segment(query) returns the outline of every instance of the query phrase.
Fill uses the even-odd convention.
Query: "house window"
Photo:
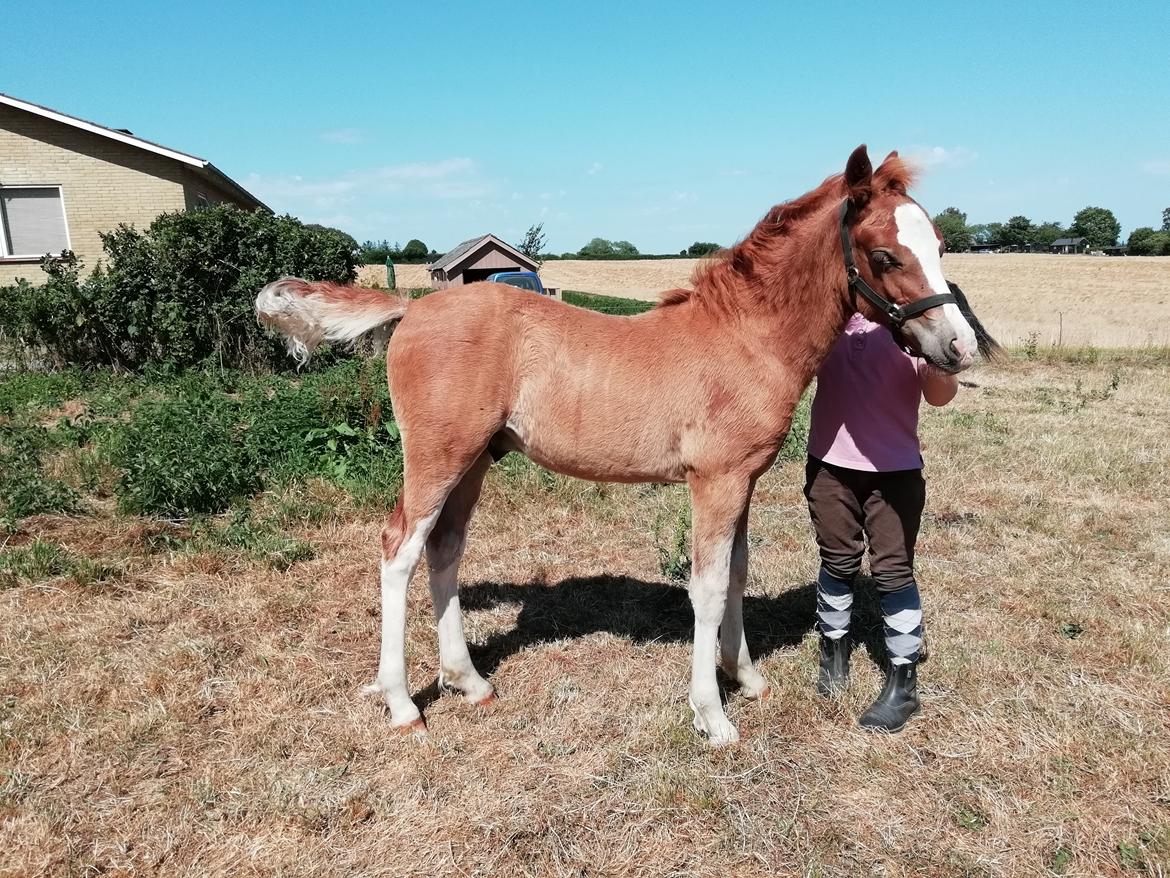
[[[70,248],[69,239],[60,186],[39,186],[0,187],[0,257],[21,258],[39,258],[47,254],[56,254]]]

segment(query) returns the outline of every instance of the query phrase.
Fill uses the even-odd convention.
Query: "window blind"
[[[0,187],[0,201],[7,254],[11,256],[41,256],[48,253],[58,253],[69,246],[66,230],[61,193],[57,187]]]

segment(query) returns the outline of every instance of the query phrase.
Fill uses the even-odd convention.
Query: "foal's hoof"
[[[495,703],[499,699],[494,689],[487,694],[472,702],[475,706],[482,707],[487,707]]]
[[[748,697],[760,701],[772,699],[772,690],[770,686],[766,686],[762,691],[754,695],[749,694]]]
[[[425,736],[427,733],[427,727],[425,721],[421,716],[407,723],[393,726],[402,736]]]
[[[739,740],[739,734],[736,728],[721,711],[717,714],[713,711],[707,711],[711,715],[707,716],[695,707],[694,703],[687,700],[693,712],[693,726],[701,734],[706,736],[711,747],[720,747],[735,743]]]

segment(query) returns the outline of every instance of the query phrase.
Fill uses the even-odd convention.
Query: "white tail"
[[[307,363],[316,347],[323,342],[351,342],[368,333],[401,318],[405,313],[408,303],[407,299],[377,290],[325,282],[312,282],[290,277],[269,283],[258,294],[255,306],[259,321],[273,328],[286,338],[289,352],[301,366]]]

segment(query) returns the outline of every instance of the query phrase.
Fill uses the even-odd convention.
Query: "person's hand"
[[[943,406],[950,402],[958,392],[958,379],[957,375],[946,372],[922,360],[919,366],[920,385],[924,399],[932,406]]]

